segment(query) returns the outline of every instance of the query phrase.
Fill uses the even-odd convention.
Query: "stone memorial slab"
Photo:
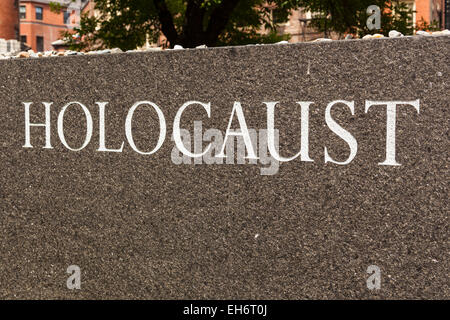
[[[130,299],[310,299],[449,298],[448,216],[449,212],[449,65],[450,37],[443,36],[217,48],[8,60],[0,60],[0,210],[0,297],[7,299]]]

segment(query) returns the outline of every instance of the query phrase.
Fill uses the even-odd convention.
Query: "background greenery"
[[[238,45],[260,43],[272,43],[289,39],[289,35],[278,35],[277,28],[283,23],[287,22],[291,11],[302,7],[315,13],[310,25],[327,36],[332,32],[342,35],[349,33],[361,36],[370,33],[381,33],[386,35],[391,30],[396,30],[406,35],[413,33],[412,11],[401,1],[369,0],[96,0],[95,7],[99,14],[98,18],[82,15],[80,27],[64,34],[72,50],[87,50],[118,47],[125,51],[144,45],[147,39],[155,44],[162,33],[169,42],[162,44],[169,47],[179,44],[186,48],[204,44],[208,46]],[[368,30],[366,25],[367,15],[367,6],[377,4],[382,9],[381,30]],[[63,10],[62,6],[52,3],[52,10]],[[419,27],[427,29],[434,27],[424,24]],[[261,34],[262,27],[268,30],[267,34]]]

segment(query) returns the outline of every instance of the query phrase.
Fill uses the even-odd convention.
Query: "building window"
[[[24,6],[20,6],[20,19],[26,19],[26,7]]]
[[[43,20],[43,8],[41,7],[36,7],[36,20]]]
[[[63,22],[65,24],[69,24],[70,15],[71,15],[69,11],[65,11],[64,13]]]
[[[44,50],[44,38],[41,36],[37,36],[36,39],[36,51],[39,52],[43,52]]]
[[[22,43],[26,44],[27,42],[27,36],[25,35],[21,35],[20,38],[21,43]]]

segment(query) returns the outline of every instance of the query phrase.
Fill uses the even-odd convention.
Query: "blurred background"
[[[110,48],[118,48],[125,50],[160,48],[171,48],[178,45],[188,48],[204,45],[210,47],[215,46],[240,45],[286,41],[294,43],[324,38],[336,39],[355,38],[377,33],[387,35],[390,30],[396,30],[405,35],[413,35],[417,30],[433,31],[450,29],[450,0],[416,0],[394,1],[365,0],[165,0],[0,0],[0,52],[16,52],[30,49],[36,52],[69,50],[86,51]],[[369,30],[366,21],[374,12],[366,10],[371,4],[380,7],[380,28]]]

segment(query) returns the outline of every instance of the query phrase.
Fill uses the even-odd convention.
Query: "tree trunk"
[[[226,27],[229,21],[234,10],[238,4],[240,0],[222,0],[222,2],[219,6],[215,8],[211,14],[206,32],[205,44],[209,46],[215,46],[217,42],[219,37]]]
[[[191,48],[204,44],[211,47],[216,45],[220,36],[226,27],[234,10],[239,2],[239,0],[224,0],[217,6],[213,9],[209,17],[205,30],[204,26],[206,10],[202,5],[203,0],[188,0],[186,10],[184,21],[181,34],[178,34],[175,28],[172,15],[169,10],[164,0],[153,0],[156,7],[161,25],[161,30],[169,42],[171,48],[178,44],[186,48]]]
[[[153,0],[154,5],[157,11],[159,19],[161,26],[161,30],[171,45],[175,45],[178,37],[178,35],[173,22],[173,18],[171,13],[168,8],[164,0]]]
[[[203,28],[203,23],[205,15],[205,8],[201,7],[202,0],[189,0],[187,4],[183,26],[183,31],[178,40],[178,44],[179,44],[186,48],[193,47],[203,44],[203,40],[205,35]]]

